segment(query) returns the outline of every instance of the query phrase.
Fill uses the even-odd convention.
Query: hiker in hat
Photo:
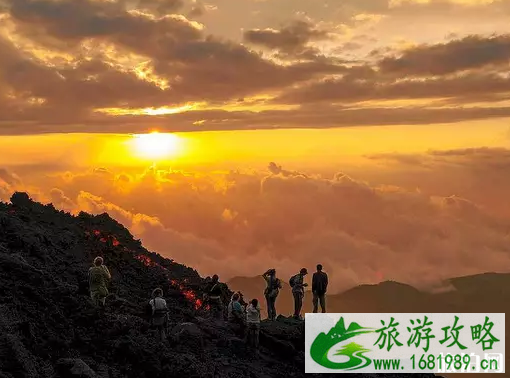
[[[109,293],[107,286],[108,281],[111,279],[111,275],[107,267],[103,263],[103,258],[98,256],[94,259],[93,266],[89,270],[89,285],[90,293],[93,304],[97,307],[104,308],[105,304],[105,300]]]
[[[304,278],[307,274],[307,268],[302,268],[299,273],[293,276],[289,281],[290,286],[292,287],[292,291],[294,299],[295,309],[293,317],[296,319],[301,319],[300,315],[303,303],[304,291],[304,287],[308,287],[308,283],[304,283]]]
[[[152,310],[151,324],[157,329],[158,333],[158,341],[163,341],[166,337],[165,329],[167,325],[168,319],[168,309],[167,304],[163,296],[163,292],[161,288],[155,288],[152,294],[153,299],[150,300],[149,305],[151,306]]]

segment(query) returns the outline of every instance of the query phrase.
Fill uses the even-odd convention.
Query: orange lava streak
[[[203,301],[197,297],[197,295],[194,291],[190,289],[186,289],[181,283],[174,279],[169,279],[169,282],[172,286],[177,287],[184,297],[193,304],[196,310],[202,308],[207,311],[211,309],[209,305],[204,305]],[[154,261],[148,256],[142,254],[138,254],[133,257],[138,260],[147,267],[157,267],[164,271],[168,276],[168,269],[162,266]],[[120,245],[120,243],[114,235],[101,236],[101,231],[97,230],[93,230],[93,235],[102,237],[98,240],[103,243],[107,243],[109,239],[115,247]],[[124,251],[134,254],[134,252],[130,250],[126,247],[123,247]],[[186,278],[181,281],[184,283],[188,283],[188,279]],[[85,231],[86,236],[91,236],[90,232]]]

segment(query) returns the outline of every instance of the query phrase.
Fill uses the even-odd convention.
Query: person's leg
[[[246,330],[246,324],[244,320],[242,318],[240,321],[240,335],[241,339],[245,334]]]
[[[319,296],[314,291],[313,296],[313,313],[317,313],[318,311],[318,304]],[[322,301],[321,304],[322,306]]]
[[[167,323],[167,319],[165,318],[164,322],[161,328],[162,340],[163,341],[167,340],[166,339],[166,333]]]
[[[98,297],[97,296],[97,292],[92,292],[90,293],[91,297],[92,303],[95,307],[98,307],[99,305]]]
[[[301,308],[303,308],[303,295],[300,293],[298,293],[298,308],[297,317],[299,318],[301,315]]]
[[[320,297],[320,304],[322,311],[322,313],[326,313],[326,301],[325,294],[322,294]]]
[[[214,318],[219,320],[223,320],[223,308],[221,300],[215,300],[214,305],[212,306],[214,309]]]
[[[294,317],[298,317],[299,315],[300,310],[299,303],[299,294],[295,292],[293,292],[294,302]]]
[[[246,342],[248,346],[251,346],[252,340],[252,329],[251,324],[248,324],[247,328],[246,337]]]
[[[272,315],[271,298],[267,295],[265,295],[266,300],[267,312],[269,321],[270,320],[272,320]]]
[[[271,302],[273,318],[272,320],[275,320],[277,315],[276,310],[275,304],[276,300],[276,297],[273,297],[271,300]]]
[[[157,338],[158,342],[161,342],[163,340],[162,333],[162,327],[159,325],[156,330],[157,332]]]
[[[257,350],[259,346],[259,339],[260,329],[260,325],[258,324],[256,324],[254,328],[254,346]]]

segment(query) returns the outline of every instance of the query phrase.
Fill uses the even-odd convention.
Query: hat
[[[307,269],[305,268],[303,268],[300,270],[300,274],[307,274]]]

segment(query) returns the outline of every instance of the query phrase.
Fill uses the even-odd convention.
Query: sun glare
[[[154,132],[147,134],[134,134],[134,148],[137,154],[142,158],[152,159],[154,160],[167,158],[173,156],[178,152],[181,142],[180,138],[174,134]]]

